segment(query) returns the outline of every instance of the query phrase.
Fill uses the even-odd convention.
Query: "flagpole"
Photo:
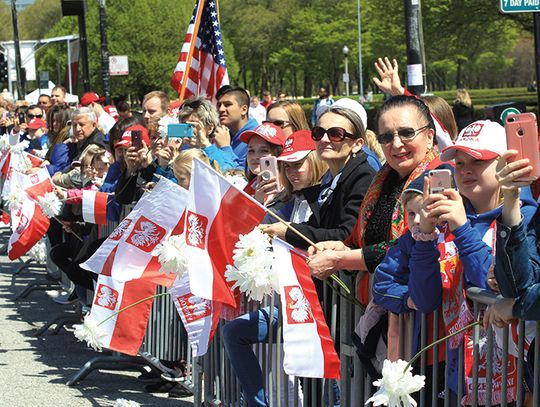
[[[198,4],[197,15],[196,19],[194,23],[194,28],[191,39],[190,50],[187,57],[186,64],[186,69],[184,72],[182,79],[181,89],[179,93],[179,100],[182,101],[184,100],[185,88],[186,88],[190,70],[191,70],[191,63],[194,49],[196,44],[197,34],[199,31],[200,22],[203,9],[204,9],[205,0],[198,0]]]

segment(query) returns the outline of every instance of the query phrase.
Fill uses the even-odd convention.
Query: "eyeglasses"
[[[275,125],[283,129],[291,124],[291,122],[290,121],[278,120],[265,120],[267,121],[263,121],[263,123],[270,123]]]
[[[27,117],[30,119],[37,118],[41,118],[44,116],[41,114],[35,114],[27,113]]]
[[[417,129],[407,128],[397,130],[397,135],[403,143],[411,142],[416,136],[420,132],[424,130],[430,126],[426,125]],[[388,132],[377,135],[377,140],[379,144],[384,145],[390,143],[394,140],[395,132]]]
[[[320,141],[326,133],[328,135],[328,139],[333,142],[342,142],[346,138],[354,139],[358,138],[344,129],[340,127],[334,127],[327,129],[318,126],[314,126],[312,130],[311,136],[314,141]]]
[[[182,104],[180,109],[189,108],[196,110],[202,105],[204,100],[202,99],[197,99],[193,100],[188,100],[186,101]]]

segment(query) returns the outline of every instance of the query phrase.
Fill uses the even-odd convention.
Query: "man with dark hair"
[[[217,92],[216,97],[218,102],[217,107],[221,126],[215,130],[215,142],[220,148],[222,140],[227,141],[227,136],[225,128],[228,130],[230,145],[238,158],[238,166],[244,166],[247,154],[247,145],[240,140],[240,135],[246,131],[255,129],[258,125],[256,119],[249,119],[249,109],[250,99],[248,93],[243,88],[226,85]]]
[[[266,109],[268,109],[268,108],[273,102],[272,96],[270,91],[265,91],[262,93],[263,99],[260,104]]]
[[[57,85],[52,89],[51,94],[51,101],[52,105],[67,103],[65,98],[67,92],[66,88],[60,85]]]
[[[51,99],[49,95],[45,94],[40,94],[38,100],[38,106],[46,113],[49,108],[51,105]]]
[[[116,104],[116,108],[120,119],[125,119],[133,116],[132,115],[130,104],[126,101],[121,101]]]

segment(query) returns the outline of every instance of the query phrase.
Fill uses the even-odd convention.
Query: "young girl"
[[[455,160],[455,180],[458,191],[451,189],[427,196],[423,204],[418,233],[412,235],[415,241],[409,255],[399,259],[399,268],[406,268],[408,273],[407,290],[409,307],[428,314],[441,306],[445,332],[454,332],[473,321],[474,317],[465,299],[464,289],[474,286],[489,290],[487,282],[488,275],[494,264],[496,221],[502,210],[501,192],[496,177],[500,157],[506,149],[505,129],[496,123],[487,121],[478,121],[468,126],[461,132],[455,145],[446,148],[441,156],[442,161]],[[465,360],[472,360],[470,331],[449,341],[447,348],[448,382],[454,398],[458,387],[458,355],[460,346],[464,346]],[[529,191],[523,190],[521,212],[526,223],[530,221],[536,206]],[[472,379],[469,374],[473,368],[465,362],[466,400],[471,401]],[[492,398],[496,401],[505,396],[500,393],[500,383],[494,382]],[[480,403],[485,404],[487,396],[485,390],[479,390]],[[444,225],[440,231],[435,225]],[[482,357],[479,364],[486,363]]]
[[[246,161],[246,177],[249,183],[244,190],[247,193],[252,196],[261,203],[268,204],[280,191],[278,187],[277,177],[272,176],[267,179],[263,179],[261,175],[260,158],[268,156],[279,156],[283,150],[286,138],[282,128],[270,123],[263,123],[251,131],[247,131],[241,134],[240,140],[248,145],[248,149]]]
[[[196,158],[204,162],[205,164],[213,166],[218,172],[220,172],[219,167],[215,161],[213,165],[211,165],[208,156],[201,150],[197,148],[190,148],[192,149],[185,150],[179,153],[176,157],[173,162],[173,171],[178,184],[185,189],[189,189],[190,179],[191,179],[192,163],[193,159]]]

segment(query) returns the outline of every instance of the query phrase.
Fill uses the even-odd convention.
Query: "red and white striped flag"
[[[99,329],[105,335],[98,337],[99,346],[133,356],[137,355],[145,335],[149,315],[152,307],[153,299],[144,301],[131,308],[127,309],[112,317],[118,311],[140,300],[154,295],[156,290],[156,283],[143,278],[126,282],[116,280],[109,276],[102,274],[98,277],[90,315],[98,323],[106,321],[99,325]]]
[[[157,259],[151,254],[155,247],[175,230],[181,222],[187,199],[188,192],[166,179],[162,178],[151,191],[143,196],[132,211],[103,243],[93,256],[80,266],[85,269],[98,274],[105,273],[120,281],[127,281],[140,278],[151,264],[154,269]]]
[[[220,87],[229,84],[227,69],[224,54],[223,43],[218,16],[218,10],[215,0],[197,0],[188,28],[178,61],[171,80],[171,85],[177,92],[181,101],[192,96],[205,95],[215,103],[215,96]]]
[[[318,298],[314,283],[304,258],[292,250],[291,246],[278,239],[273,239],[273,245],[275,260],[272,268],[279,273],[279,280],[281,304],[283,319],[283,343],[284,355],[283,366],[286,373],[293,376],[340,379],[340,362]]]
[[[193,159],[192,173],[185,219],[186,253],[191,290],[194,295],[206,299],[219,302],[236,307],[236,299],[230,287],[235,283],[227,283],[224,277],[226,265],[233,264],[233,251],[240,234],[247,234],[262,221],[266,213],[263,207],[246,194],[238,189],[221,175],[198,159]]]
[[[38,171],[32,174],[24,176],[25,182],[23,188],[26,193],[34,200],[38,200],[39,197],[43,197],[46,193],[54,191],[53,183],[48,171],[46,168],[43,168]]]
[[[82,195],[82,212],[83,218],[85,222],[103,225],[107,223],[107,211],[108,195],[107,193],[89,190],[83,190]]]
[[[40,207],[33,200],[26,199],[23,203],[20,209],[12,213],[13,217],[13,231],[8,244],[8,258],[13,261],[24,255],[38,242],[43,238],[50,224],[50,220],[43,213]]]

